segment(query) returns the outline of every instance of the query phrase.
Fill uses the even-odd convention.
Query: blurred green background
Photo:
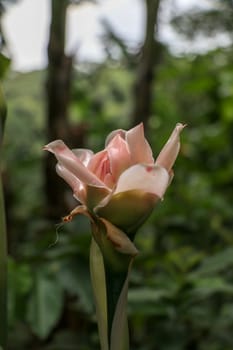
[[[127,129],[141,121],[145,123],[147,137],[156,156],[178,121],[189,124],[182,134],[182,148],[174,169],[175,177],[162,202],[136,236],[136,244],[140,252],[135,262],[131,277],[128,308],[132,350],[233,350],[233,237],[232,233],[233,223],[232,206],[233,194],[233,4],[231,0],[213,0],[206,8],[196,8],[172,13],[169,26],[184,40],[185,50],[178,55],[159,39],[159,30],[168,1],[164,0],[142,0],[145,12],[145,40],[134,52],[122,38],[116,34],[109,23],[105,23],[105,35],[102,39],[106,49],[106,59],[100,63],[83,62],[75,65],[74,57],[65,55],[65,14],[72,0],[52,0],[51,23],[48,50],[48,66],[45,70],[22,73],[14,72],[6,58],[2,55],[0,63],[2,82],[8,105],[8,114],[4,140],[2,170],[6,207],[9,254],[9,289],[8,298],[9,330],[9,350],[79,350],[100,349],[89,275],[89,257],[90,229],[88,221],[80,216],[67,225],[60,225],[61,219],[75,204],[69,189],[55,173],[54,161],[42,152],[42,146],[55,138],[63,138],[70,147],[86,147],[97,151],[103,149],[106,135],[116,128]],[[208,49],[208,40],[219,35],[228,36],[228,45],[221,48],[221,38],[214,49]],[[203,41],[206,50],[194,53],[191,49],[195,41]],[[7,11],[6,1],[1,1],[1,19]],[[2,34],[1,44],[3,52],[7,45]],[[78,6],[85,1],[73,1]]]

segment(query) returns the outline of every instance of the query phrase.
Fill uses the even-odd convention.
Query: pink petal
[[[138,164],[131,167],[124,172],[123,172],[118,181],[116,189],[114,192],[114,194],[131,190],[139,190],[147,192],[155,195],[162,198],[168,186],[170,177],[166,169],[161,167],[157,165],[149,165],[147,166],[142,164]]]
[[[107,150],[110,162],[110,169],[114,180],[117,181],[121,173],[129,167],[130,167],[131,163],[131,159],[127,143],[122,138],[118,133],[110,142],[107,147]]]
[[[104,182],[107,187],[112,188],[115,186],[115,182],[113,178],[112,173],[111,175],[110,173],[106,175],[104,179]]]
[[[82,163],[83,165],[87,167],[88,164],[90,160],[93,156],[94,154],[91,150],[87,149],[72,149],[72,151],[79,159]]]
[[[108,183],[114,182],[109,179],[109,176],[111,176],[110,165],[110,161],[108,156],[108,152],[105,150],[104,150],[97,153],[93,156],[89,162],[88,167],[89,170],[98,177],[101,181],[105,183],[105,180],[106,178]]]
[[[126,132],[126,140],[129,147],[130,153],[131,154],[132,164],[143,163],[151,164],[155,162],[154,161],[152,151],[150,146],[145,138],[144,133],[144,128],[142,123]]]
[[[168,173],[171,170],[174,164],[180,149],[180,136],[179,136],[181,132],[186,125],[179,123],[178,123],[172,133],[167,142],[161,151],[155,162],[156,164],[161,166],[167,169]]]
[[[45,146],[44,145],[44,150],[45,150],[49,151],[54,154],[60,164],[79,179],[81,182],[86,183],[90,185],[102,187],[106,187],[102,181],[96,176],[87,169],[75,155],[64,143],[64,142],[60,140],[57,140],[52,142]]]
[[[104,200],[104,198],[109,196],[109,190],[105,187],[101,187],[85,184],[78,180],[77,177],[67,170],[67,168],[63,167],[61,164],[57,163],[56,168],[58,175],[62,177],[69,185],[72,188],[74,197],[80,202],[85,205],[90,209],[91,209]]]
[[[122,139],[126,140],[125,139],[126,131],[122,129],[118,129],[113,131],[107,136],[105,143],[105,147],[109,146],[108,145],[116,135],[118,135],[122,137]]]
[[[63,167],[61,164],[57,163],[56,168],[57,174],[66,181],[68,185],[72,188],[73,192],[75,198],[83,204],[85,203],[86,197],[86,192],[85,187],[81,181],[79,181],[77,177],[67,170],[67,168]]]

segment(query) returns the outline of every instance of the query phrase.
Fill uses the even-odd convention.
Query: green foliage
[[[48,273],[47,268],[43,271],[39,265],[38,270],[34,272],[33,279],[33,286],[30,298],[28,302],[28,314],[27,319],[32,329],[38,337],[43,339],[47,337],[60,317],[63,306],[63,290],[61,286],[57,280],[56,276],[52,275]]]
[[[3,164],[3,171],[5,167],[7,181],[6,185],[9,189],[11,198],[10,209],[15,218],[32,217],[38,210],[43,203],[41,189],[42,184],[41,179],[42,166],[41,161],[41,152],[42,146],[45,142],[45,126],[43,97],[44,79],[44,72],[35,72],[22,75],[13,73],[9,77],[4,85],[6,97],[8,104],[8,119],[6,127],[6,136],[4,139],[4,153],[7,160],[7,165]],[[17,182],[14,178],[15,173],[17,174]],[[24,198],[22,206],[22,198]]]
[[[1,326],[0,331],[0,347],[5,350],[7,342],[7,328],[8,324],[7,317],[7,261],[8,257],[7,246],[7,233],[6,229],[5,206],[4,197],[1,172],[2,160],[2,147],[4,130],[5,126],[6,116],[6,104],[2,89],[0,85],[0,322]]]
[[[4,55],[0,53],[0,75],[1,79],[4,77],[9,68],[10,64],[10,59],[8,58]]]
[[[177,121],[186,122],[188,126],[182,136],[182,150],[174,169],[175,177],[163,201],[137,235],[136,244],[140,252],[133,267],[129,297],[130,330],[133,350],[229,350],[233,348],[232,332],[233,320],[233,273],[232,202],[233,198],[232,181],[233,172],[232,155],[233,87],[232,52],[230,48],[195,56],[175,57],[167,53],[157,72],[156,81],[153,88],[153,112],[149,123],[148,136],[156,156]],[[42,149],[45,128],[42,90],[44,71],[9,77],[5,84],[9,107],[9,118],[5,143],[5,165],[8,208],[11,258],[9,264],[9,304],[10,350],[33,349],[63,350],[68,349],[99,349],[88,269],[88,253],[90,241],[90,229],[85,219],[78,217],[71,223],[58,229],[56,241],[56,228],[45,220],[43,209]],[[84,122],[88,129],[86,146],[100,151],[107,133],[116,128],[126,128],[130,127],[131,89],[134,78],[133,73],[115,62],[106,63],[103,67],[82,67],[75,72],[70,112],[73,128]]]

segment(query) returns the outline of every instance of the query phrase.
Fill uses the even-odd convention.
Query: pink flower
[[[145,220],[151,212],[155,205],[164,195],[173,175],[172,168],[179,152],[180,146],[179,134],[186,125],[181,124],[177,124],[170,137],[155,161],[154,161],[151,148],[145,138],[143,125],[142,123],[128,131],[120,130],[113,131],[106,139],[105,149],[95,154],[91,151],[86,149],[81,149],[71,150],[60,140],[53,141],[43,148],[53,153],[58,161],[56,169],[58,174],[69,184],[73,191],[74,197],[82,204],[72,211],[68,219],[77,213],[88,213],[89,216],[107,220],[117,227],[128,233],[135,231]]]

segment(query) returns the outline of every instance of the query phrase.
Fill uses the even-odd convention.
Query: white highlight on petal
[[[94,155],[93,151],[92,151],[88,149],[84,149],[80,148],[81,149],[72,149],[72,151],[79,159],[82,163],[83,165],[87,167],[88,164],[90,160],[93,156]]]
[[[74,175],[70,172],[64,167],[61,164],[57,163],[56,167],[56,171],[59,176],[65,180],[68,185],[72,188],[74,196],[77,200],[84,204],[85,202],[86,196],[86,192],[85,187],[81,181]]]
[[[162,198],[168,186],[169,182],[169,175],[165,168],[155,165],[148,165],[138,164],[131,167],[124,172],[123,172],[118,181],[116,189],[114,192],[114,194],[126,191],[133,190],[141,190],[150,193],[154,194],[159,197]]]

